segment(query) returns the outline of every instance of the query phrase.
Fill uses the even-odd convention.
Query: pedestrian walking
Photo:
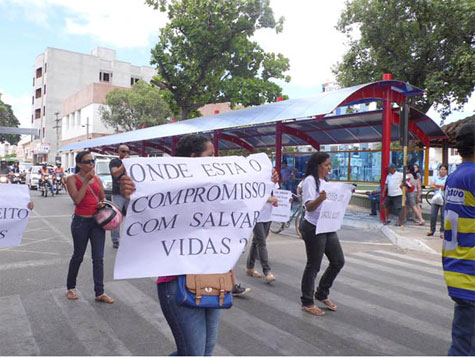
[[[76,280],[89,240],[91,244],[95,298],[96,301],[108,303],[113,303],[114,299],[105,294],[103,281],[104,271],[103,259],[104,255],[105,233],[104,229],[97,224],[93,216],[101,205],[102,200],[105,198],[104,189],[101,180],[95,175],[94,166],[94,159],[89,151],[82,151],[75,157],[76,165],[75,174],[68,177],[67,182],[68,192],[75,205],[75,209],[71,225],[71,229],[73,241],[74,251],[70,261],[67,279],[67,298],[71,300],[78,300],[78,295],[76,289]]]
[[[120,192],[120,178],[126,173],[122,160],[129,157],[129,147],[126,145],[120,145],[118,150],[119,158],[114,158],[109,162],[109,168],[111,173],[113,185],[111,198],[113,203],[115,204],[120,211],[127,210],[128,205],[129,201],[122,196]],[[111,232],[111,236],[113,248],[118,248],[120,241],[120,226]]]
[[[454,314],[452,326],[452,340],[448,355],[453,356],[475,356],[475,260],[473,254],[475,243],[475,121],[464,125],[460,128],[456,136],[456,147],[463,161],[452,174],[448,176],[446,183],[445,228],[442,254],[444,274],[449,295],[455,303]]]
[[[444,197],[445,183],[447,179],[448,170],[448,166],[446,164],[442,164],[439,168],[439,173],[433,177],[430,187],[435,190],[433,198],[432,197],[431,208],[430,229],[427,233],[427,236],[433,236],[436,230],[437,217],[440,210],[440,237],[443,238],[444,232]]]
[[[305,218],[300,228],[305,245],[307,257],[307,263],[302,278],[301,285],[302,297],[301,295],[302,310],[313,315],[320,316],[326,314],[319,307],[315,305],[315,300],[322,302],[330,311],[337,311],[337,305],[329,299],[330,290],[338,274],[344,265],[344,254],[337,233],[333,232],[316,234],[316,226],[319,219],[321,206],[322,202],[327,198],[325,190],[320,190],[321,184],[331,172],[331,162],[329,154],[324,152],[317,152],[312,155],[307,163],[303,187],[303,202],[306,207]],[[321,266],[324,253],[329,261],[329,265],[322,276],[315,292],[315,281]]]
[[[248,255],[246,267],[246,275],[256,278],[261,278],[263,275],[255,269],[255,262],[258,258],[262,267],[266,283],[270,283],[276,280],[276,276],[272,273],[268,258],[268,253],[266,243],[272,221],[271,222],[272,209],[274,206],[278,206],[278,199],[272,195],[267,201],[262,210],[260,211],[259,216],[253,230],[253,236],[251,246]]]

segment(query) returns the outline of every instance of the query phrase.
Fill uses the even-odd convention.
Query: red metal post
[[[282,141],[283,127],[283,123],[279,121],[279,122],[276,123],[276,134],[275,155],[275,167],[280,177],[281,170],[282,156]]]
[[[213,144],[214,146],[215,156],[219,156],[219,144],[220,130],[214,130],[213,135]]]
[[[146,142],[144,139],[142,142],[142,150],[141,155],[142,157],[146,157],[147,156],[146,149]]]
[[[172,137],[172,146],[171,155],[174,156],[175,156],[175,152],[177,141],[178,143],[179,138],[175,137]]]
[[[391,131],[392,108],[391,101],[391,91],[388,87],[385,98],[383,100],[382,125],[382,145],[381,168],[381,190],[380,213],[380,220],[384,221],[383,207],[384,193],[383,191],[387,175],[387,168],[389,164],[390,158]]]

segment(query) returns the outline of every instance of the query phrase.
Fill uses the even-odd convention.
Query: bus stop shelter
[[[413,96],[423,95],[423,90],[401,81],[385,80],[375,82],[318,94],[310,97],[292,99],[233,111],[221,114],[196,118],[82,141],[70,144],[60,148],[60,152],[88,149],[104,153],[117,153],[118,144],[127,144],[132,151],[141,156],[157,155],[161,153],[174,154],[175,146],[181,136],[194,133],[206,135],[213,141],[217,156],[220,150],[245,149],[251,153],[258,148],[275,148],[276,170],[280,172],[282,147],[310,145],[318,151],[321,145],[331,144],[382,142],[381,185],[384,186],[390,157],[390,141],[398,141],[400,136],[399,123],[400,108]],[[431,140],[447,138],[440,127],[429,117],[413,108],[409,110],[409,140],[421,141],[428,149]],[[374,102],[380,103],[378,110],[338,114],[341,108]]]

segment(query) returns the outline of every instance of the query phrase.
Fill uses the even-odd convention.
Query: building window
[[[99,80],[102,82],[110,82],[112,77],[112,73],[108,72],[105,72],[101,71],[100,73]]]
[[[45,112],[45,106],[43,106],[43,115],[44,117],[46,113]]]
[[[33,114],[31,117],[31,123],[33,123],[34,119]]]
[[[44,71],[46,74],[47,70],[47,63],[45,63],[44,66]]]
[[[35,77],[33,77],[33,84],[31,85],[35,86]]]
[[[35,119],[39,119],[41,116],[41,109],[39,108],[35,110]]]
[[[42,68],[40,67],[41,68],[37,68],[36,71],[36,78],[38,78],[42,77]]]
[[[132,86],[140,80],[140,78],[136,77],[131,77],[130,81],[130,85]]]
[[[43,91],[43,95],[46,95],[46,85],[44,85]]]
[[[45,127],[43,127],[42,130],[42,134],[43,134],[42,136],[44,139],[45,135]]]
[[[39,89],[36,89],[35,94],[35,98],[41,98],[41,88],[37,88]]]
[[[34,104],[34,101],[35,97],[33,95],[32,97],[32,104]]]

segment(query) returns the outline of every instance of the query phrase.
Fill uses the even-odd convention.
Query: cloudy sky
[[[32,90],[31,83],[34,59],[48,47],[54,47],[82,53],[90,53],[93,48],[100,46],[116,49],[117,60],[128,61],[135,65],[150,65],[150,50],[157,41],[158,29],[166,23],[166,17],[161,13],[143,4],[142,0],[0,0],[0,91],[3,101],[12,105],[16,116],[22,122],[22,126],[30,127]],[[333,81],[332,66],[341,59],[345,49],[345,36],[336,31],[334,27],[344,6],[344,0],[271,0],[271,5],[277,17],[285,16],[284,32],[278,35],[271,31],[264,30],[257,32],[255,38],[266,51],[280,52],[290,59],[292,81],[288,84],[280,83],[286,94],[293,98],[311,95],[320,92],[322,83]],[[473,96],[462,113],[456,112],[447,119],[446,123],[471,115],[475,109],[475,96]],[[441,117],[432,109],[428,114],[439,123]]]

